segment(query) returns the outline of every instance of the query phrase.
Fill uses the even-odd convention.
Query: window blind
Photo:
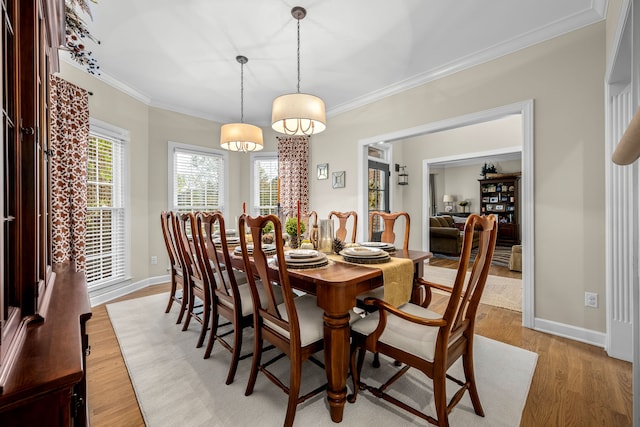
[[[124,140],[91,131],[88,144],[87,221],[86,250],[87,268],[86,272],[89,289],[94,288],[100,285],[126,279],[127,269],[126,217],[125,206],[125,144]]]
[[[222,155],[188,150],[176,147],[173,153],[173,170],[172,185],[173,193],[172,210],[180,212],[190,212],[223,210],[224,192],[224,159]]]
[[[276,155],[271,157],[264,157],[254,158],[253,163],[253,201],[254,211],[262,215],[275,213],[278,200],[278,160]]]

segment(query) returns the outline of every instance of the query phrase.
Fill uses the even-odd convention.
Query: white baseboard
[[[93,307],[105,303],[143,288],[153,285],[165,283],[169,282],[171,279],[169,275],[165,275],[163,276],[158,276],[149,278],[133,283],[129,284],[90,298],[91,307]]]
[[[604,333],[578,327],[535,317],[533,330],[543,332],[562,337],[604,348],[606,344],[606,334]]]

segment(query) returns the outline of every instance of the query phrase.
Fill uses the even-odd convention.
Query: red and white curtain
[[[51,211],[53,263],[75,263],[76,271],[84,271],[86,264],[86,241],[87,185],[87,152],[89,133],[89,108],[87,91],[56,76],[50,76],[50,140],[53,153],[51,160]]]
[[[309,142],[309,136],[289,136],[285,137],[277,137],[278,141],[278,176],[280,180],[280,203],[283,211],[287,217],[293,217],[297,216],[297,205],[299,200],[301,216],[304,216],[309,210],[308,160]]]

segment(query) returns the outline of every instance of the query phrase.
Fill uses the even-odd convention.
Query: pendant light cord
[[[297,72],[298,76],[297,81],[297,93],[300,93],[300,19],[297,19]]]
[[[241,62],[241,123],[244,123],[243,104],[243,100],[244,85],[243,72],[244,64],[245,63]]]

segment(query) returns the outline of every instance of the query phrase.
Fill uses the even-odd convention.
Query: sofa
[[[439,216],[430,217],[429,223],[430,237],[430,252],[439,253],[454,256],[460,255],[464,236],[464,224],[465,218],[456,219],[456,222],[452,216],[443,215]],[[476,230],[473,235],[473,248],[478,247],[479,235]]]

